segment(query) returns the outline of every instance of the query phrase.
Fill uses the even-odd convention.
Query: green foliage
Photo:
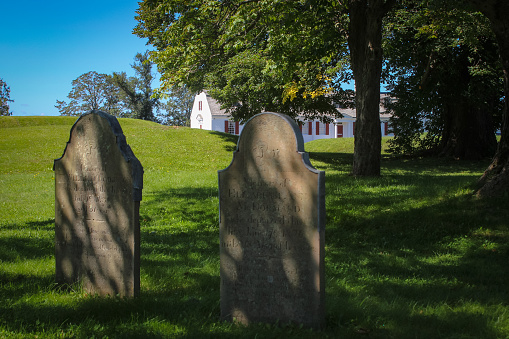
[[[13,101],[10,97],[10,88],[2,78],[0,78],[0,116],[9,116],[13,114],[9,110],[9,102],[13,102]]]
[[[148,51],[143,54],[139,53],[135,56],[135,61],[132,67],[135,71],[135,77],[127,77],[126,72],[114,72],[112,75],[102,74],[92,71],[83,74],[76,79],[72,81],[72,88],[68,96],[70,103],[58,100],[55,106],[63,116],[79,116],[91,110],[100,110],[117,117],[131,117],[145,120],[156,121],[154,110],[158,110],[161,105],[159,98],[153,94],[155,94],[151,86],[154,79],[152,72],[153,63],[148,60]]]
[[[163,106],[163,112],[159,113],[158,117],[162,124],[176,126],[190,126],[190,118],[195,97],[195,93],[191,92],[187,87],[176,88],[178,87],[172,87],[170,93],[165,96],[166,101]]]
[[[138,53],[135,57],[135,61],[132,67],[135,71],[135,77],[127,77],[126,72],[114,73],[110,80],[119,90],[123,95],[123,101],[129,116],[139,119],[152,121],[156,121],[154,110],[158,110],[161,105],[159,99],[155,94],[152,88],[152,84],[154,77],[152,70],[153,63],[148,60],[149,51],[142,54]]]
[[[250,1],[239,0],[221,1],[146,0],[139,3],[135,34],[148,40],[155,48],[152,58],[162,75],[162,89],[185,85],[197,92],[206,89],[234,119],[242,122],[262,111],[273,111],[287,114],[292,117],[303,116],[303,120],[320,119],[324,122],[341,115],[334,106],[338,104],[344,107],[352,104],[352,92],[342,90],[341,84],[351,78],[350,68],[355,71],[357,120],[355,157],[353,171],[354,175],[375,176],[380,172],[379,92],[382,63],[381,37],[382,19],[397,0],[353,1],[319,1],[315,0],[281,1],[268,0]]]
[[[480,156],[493,156],[495,144],[494,128],[499,129],[503,103],[503,87],[502,68],[499,59],[497,45],[488,20],[481,13],[467,12],[459,4],[450,9],[430,5],[428,1],[403,1],[386,20],[386,38],[384,47],[387,65],[385,77],[392,95],[398,99],[387,106],[394,113],[391,125],[396,137],[391,142],[393,152],[401,154],[409,154],[422,152],[447,153],[451,142],[462,143],[471,142],[474,146],[456,146],[451,155],[464,158],[465,154],[462,148],[473,150],[476,143],[481,144],[484,151]],[[491,138],[483,144],[485,135],[491,134]]]
[[[276,325],[255,324],[247,328],[219,321],[219,256],[217,171],[229,165],[237,137],[227,134],[163,126],[148,121],[119,119],[128,143],[145,168],[143,199],[141,203],[141,296],[135,299],[103,298],[87,295],[76,286],[69,291],[59,290],[54,283],[54,179],[51,167],[54,159],[61,156],[75,117],[0,117],[0,177],[0,337],[155,338],[181,337],[194,338],[353,338],[357,337],[392,338],[504,338],[509,336],[508,275],[509,235],[507,197],[491,200],[479,200],[472,197],[472,185],[488,164],[481,162],[453,161],[447,159],[412,159],[383,155],[382,176],[378,178],[351,177],[353,144],[350,138],[313,141],[305,145],[314,166],[326,172],[326,327],[319,332],[285,324]]]
[[[76,79],[72,81],[72,88],[67,97],[71,100],[69,103],[57,100],[57,104],[55,106],[63,116],[78,116],[91,110],[101,110],[116,116],[120,115],[120,100],[118,91],[113,85],[111,81],[111,77],[106,74],[100,74],[94,71],[90,71],[81,75]]]
[[[135,30],[136,34],[149,40],[157,49],[151,54],[162,75],[162,91],[185,85],[194,93],[206,89],[236,120],[245,121],[253,115],[264,110],[281,112],[294,116],[301,112],[310,118],[321,117],[326,113],[334,116],[338,114],[333,105],[333,96],[324,94],[333,94],[333,89],[340,92],[335,100],[345,99],[346,93],[339,91],[341,81],[346,78],[346,41],[343,32],[346,17],[339,11],[340,4],[311,1],[279,2],[275,1],[196,1],[141,1],[137,19],[139,23]]]

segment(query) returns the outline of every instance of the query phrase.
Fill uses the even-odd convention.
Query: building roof
[[[208,103],[210,110],[212,116],[225,116],[230,115],[226,113],[226,109],[221,109],[221,105],[205,91],[207,103]]]
[[[206,95],[206,99],[210,109],[211,115],[217,117],[228,117],[231,115],[226,112],[226,109],[221,109],[221,105],[205,91],[204,91]],[[390,99],[390,95],[386,92],[382,92],[380,95],[380,119],[387,120],[393,115],[387,112],[384,104],[385,100]],[[356,110],[352,108],[336,108],[344,117],[339,119],[351,119],[356,120]]]

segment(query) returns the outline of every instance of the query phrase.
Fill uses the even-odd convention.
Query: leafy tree
[[[15,100],[10,99],[10,88],[2,78],[0,78],[0,116],[9,116],[13,113],[9,111],[10,107],[9,106],[9,102],[13,102]]]
[[[475,10],[479,11],[485,15],[490,22],[498,44],[498,49],[503,70],[504,84],[504,111],[502,121],[501,138],[495,155],[490,165],[480,179],[477,194],[482,197],[506,194],[509,190],[509,90],[509,2],[502,0],[465,0],[461,3],[469,5]],[[443,0],[450,5],[454,5],[452,0]]]
[[[492,119],[493,115],[500,117],[502,107],[501,103],[503,83],[496,42],[486,18],[479,13],[470,13],[458,8],[446,10],[432,6],[426,1],[404,1],[392,14],[386,28],[388,37],[385,41],[388,64],[386,71],[392,95],[398,99],[391,106],[394,114],[392,124],[395,136],[391,143],[393,152],[406,153],[428,151],[437,154],[466,159],[478,159],[495,154],[496,141]],[[425,138],[420,137],[426,131]]]
[[[477,195],[481,197],[495,196],[505,194],[509,191],[509,99],[509,58],[509,2],[502,0],[434,0],[438,3],[448,9],[453,8],[467,8],[473,11],[480,11],[489,21],[498,45],[498,51],[503,70],[504,88],[504,96],[501,134],[501,138],[498,144],[497,150],[491,164],[486,170],[480,179],[478,185]]]
[[[162,89],[186,85],[194,92],[206,89],[238,120],[244,121],[251,116],[264,110],[276,111],[295,116],[302,113],[308,119],[338,114],[334,107],[334,101],[349,100],[349,92],[341,91],[340,83],[349,77],[349,57],[356,86],[356,101],[357,117],[353,173],[357,175],[380,175],[381,134],[379,112],[380,78],[382,63],[381,37],[382,19],[397,0],[359,0],[337,1],[304,0],[296,1],[240,0],[222,1],[146,0],[140,3],[135,33],[147,39],[158,50],[152,55],[162,74]]]
[[[148,52],[142,53],[138,53],[135,57],[135,61],[132,67],[135,71],[135,77],[127,77],[126,72],[113,73],[112,81],[120,90],[123,94],[123,100],[130,116],[140,119],[154,121],[156,120],[153,110],[158,110],[160,106],[159,98],[152,94],[155,94],[151,86],[154,79],[152,68],[153,63],[148,60]]]
[[[120,104],[119,95],[115,88],[112,84],[110,75],[104,74],[100,74],[94,71],[90,71],[81,75],[76,79],[72,81],[72,88],[67,97],[71,100],[69,102],[57,100],[55,107],[59,110],[60,114],[66,116],[74,116],[83,114],[91,110],[102,110],[118,117],[122,111]]]
[[[102,109],[110,114],[114,116],[121,117],[130,117],[129,113],[125,110],[125,103],[123,99],[123,94],[118,87],[114,83],[112,75],[107,75],[106,81],[104,84],[104,92],[105,98]]]
[[[162,74],[163,90],[170,90],[173,85],[180,86],[187,85],[193,93],[206,89],[238,120],[244,121],[263,110],[276,110],[294,116],[299,112],[300,103],[292,102],[297,99],[296,92],[309,92],[308,99],[301,108],[311,115],[318,114],[317,101],[332,114],[336,113],[330,98],[324,99],[310,93],[325,86],[328,78],[322,74],[325,70],[319,62],[310,63],[309,57],[323,52],[324,39],[318,27],[309,27],[301,14],[307,6],[297,3],[275,4],[257,1],[235,1],[220,3],[213,1],[203,1],[192,3],[178,0],[170,5],[157,7],[160,12],[151,9],[157,2],[145,2],[140,4],[139,24],[136,31],[139,35],[148,37],[150,42],[160,50],[153,54]],[[290,41],[283,36],[298,29],[302,37],[314,39],[313,46],[307,46],[298,36],[292,37]],[[332,19],[324,17],[318,25],[323,26]],[[171,35],[163,37],[166,31],[171,31]],[[170,13],[164,13],[168,6]],[[312,65],[314,70],[307,71]]]
[[[170,94],[165,95],[166,101],[163,105],[163,112],[158,116],[162,124],[176,126],[189,126],[193,103],[194,103],[195,93],[191,92],[188,88],[184,87],[179,88],[173,87]]]

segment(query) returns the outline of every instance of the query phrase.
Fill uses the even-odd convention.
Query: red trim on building
[[[239,123],[237,120],[235,123],[235,134],[238,135],[239,135]]]
[[[316,130],[316,135],[319,135],[320,133],[320,123],[318,120],[316,123],[316,127],[315,132]]]
[[[326,125],[325,123],[325,134],[328,135],[329,135],[330,130],[329,132],[329,125],[331,125],[327,123]]]
[[[312,122],[308,122],[308,135],[312,135]]]
[[[225,122],[225,127],[224,125],[225,129],[225,133],[228,133],[229,122],[227,119]]]

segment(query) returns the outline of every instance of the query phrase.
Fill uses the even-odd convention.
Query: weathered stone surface
[[[140,277],[139,250],[140,235],[139,224],[139,208],[142,192],[143,168],[127,144],[121,128],[116,118],[100,111],[92,111],[81,116],[72,127],[69,140],[62,156],[54,161],[55,181],[55,237],[56,281],[60,284],[82,282],[85,290],[92,294],[107,295],[134,296],[139,294]]]
[[[247,324],[255,322],[293,322],[316,328],[322,326],[324,321],[324,240],[325,218],[325,173],[313,168],[304,149],[303,138],[296,123],[285,115],[273,113],[263,113],[252,118],[244,127],[230,166],[219,173],[220,219],[221,315],[223,319]]]

